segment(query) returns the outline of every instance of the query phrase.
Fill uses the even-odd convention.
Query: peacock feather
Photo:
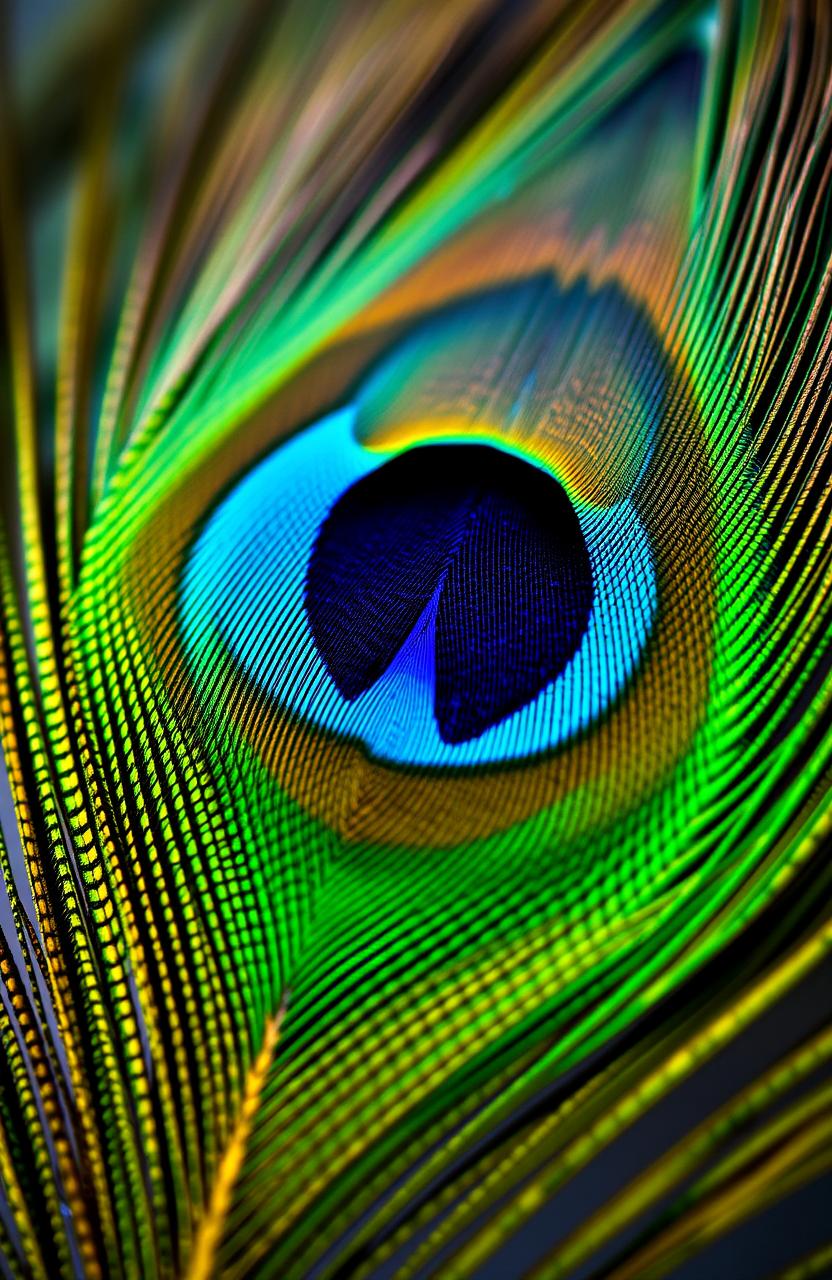
[[[11,1277],[570,1278],[821,1276],[832,1269],[832,1241],[810,1230],[806,1194],[832,1194],[832,998],[829,838],[832,743],[832,9],[823,0],[327,0],[52,5],[46,18],[22,1],[7,24],[0,80],[1,423],[0,714],[3,901],[0,905],[0,1272]]]

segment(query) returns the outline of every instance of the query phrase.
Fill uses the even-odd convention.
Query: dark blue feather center
[[[449,744],[469,741],[531,701],[562,672],[575,653],[587,629],[593,600],[592,568],[578,518],[564,488],[543,470],[489,445],[447,444],[411,448],[356,482],[337,501],[322,524],[308,566],[304,601],[316,645],[342,696],[351,701],[369,689],[393,663],[416,628],[432,628],[435,670],[434,711],[441,738]]]

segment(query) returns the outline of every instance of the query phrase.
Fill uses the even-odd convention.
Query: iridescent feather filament
[[[4,760],[0,932],[0,1257],[10,1276],[633,1276],[673,1275],[751,1219],[831,1172],[830,1002],[615,1186],[568,1217],[566,1190],[592,1178],[608,1153],[828,972],[830,693],[832,15],[823,0],[576,0],[207,4],[83,7],[0,74],[0,227],[4,308],[2,396],[6,464],[0,506],[0,741]],[[830,1246],[818,1240],[781,1275],[822,1275]],[[549,1231],[532,1249],[527,1228],[550,1215]]]

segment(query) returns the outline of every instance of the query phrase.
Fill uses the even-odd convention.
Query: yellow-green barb
[[[9,22],[0,79],[0,423],[0,850],[0,1273],[16,1277],[596,1278],[711,1277],[719,1241],[780,1204],[832,1173],[829,790],[832,761],[832,9],[825,0],[248,0],[74,6]],[[781,1280],[828,1274],[832,1245],[796,1230],[792,1250],[770,1255]],[[757,1277],[739,1245],[737,1280]]]

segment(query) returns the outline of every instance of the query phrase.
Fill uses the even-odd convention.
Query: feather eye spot
[[[658,612],[658,584],[649,533],[632,498],[599,510],[579,502],[550,470],[496,442],[492,448],[464,436],[392,451],[369,448],[356,437],[357,408],[353,402],[314,423],[265,457],[228,493],[204,525],[187,558],[181,583],[180,625],[196,678],[213,683],[217,653],[226,654],[251,686],[271,700],[277,717],[284,712],[362,746],[369,756],[389,764],[450,768],[517,762],[558,747],[597,721],[624,691],[637,669]]]

